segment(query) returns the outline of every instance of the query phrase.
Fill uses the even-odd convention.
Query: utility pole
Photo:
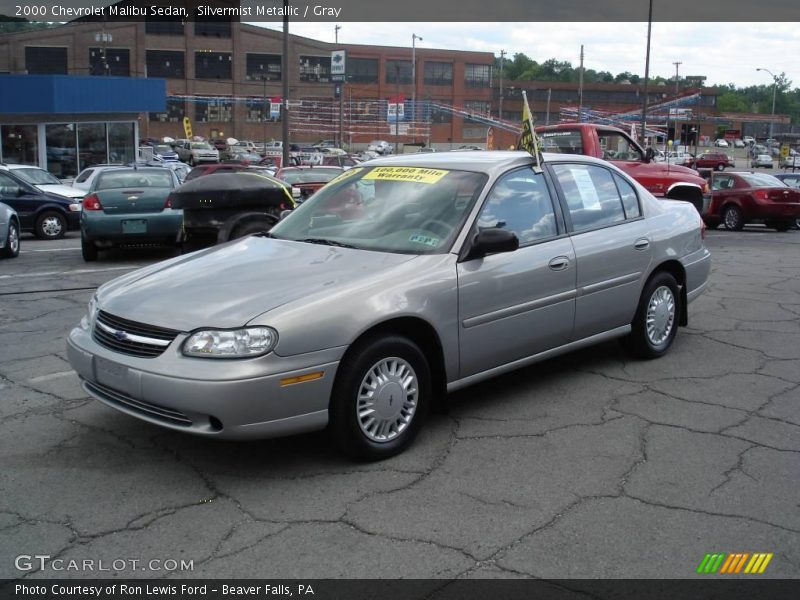
[[[399,114],[400,92],[400,79],[399,75],[400,71],[400,67],[399,63],[395,64],[396,76],[396,93],[397,95],[395,99],[395,148],[394,152],[396,156],[399,152]]]
[[[338,32],[342,27],[342,26],[337,24],[336,26],[335,24],[335,43],[339,44],[338,43]]]
[[[677,101],[679,93],[679,67],[683,62],[677,61],[672,63],[676,67],[675,86],[675,100]],[[673,109],[668,109],[666,135],[667,139],[669,139],[669,134],[670,114]],[[675,128],[677,131],[677,117],[675,123]],[[673,133],[673,140],[675,136]],[[677,104],[675,108],[677,108]],[[677,109],[676,113],[677,116]]]
[[[289,12],[289,0],[284,0],[283,33],[283,50],[281,59],[282,65],[281,73],[283,86],[282,111],[281,115],[282,119],[282,167],[289,167],[289,77],[289,20],[288,16]]]
[[[583,101],[583,85],[584,63],[584,45],[581,45],[580,56],[579,81],[578,104],[579,102],[578,111],[578,121],[581,122],[583,121],[582,115]]]
[[[501,121],[503,117],[503,101],[504,97],[503,90],[503,78],[504,58],[506,54],[506,51],[501,49],[500,53],[499,86],[499,104],[498,117]]]
[[[648,102],[649,65],[650,57],[650,49],[653,6],[653,0],[649,0],[648,26],[647,33],[646,61],[643,105],[641,119],[641,136],[642,144],[645,145],[646,135],[646,117]]]
[[[546,116],[545,125],[549,125],[550,113],[550,109],[551,95],[552,89],[548,88],[547,98],[546,109]]]
[[[412,110],[413,120],[411,124],[414,131],[414,142],[416,142],[416,123],[417,119],[416,106],[416,92],[417,88],[416,67],[415,42],[418,38],[421,42],[424,39],[412,32]]]

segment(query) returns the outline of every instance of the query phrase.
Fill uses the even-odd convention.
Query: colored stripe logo
[[[773,553],[751,553],[744,552],[740,553],[707,553],[695,571],[699,574],[760,574],[765,572],[767,566],[773,557]]]

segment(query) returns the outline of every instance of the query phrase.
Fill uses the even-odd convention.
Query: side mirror
[[[512,252],[519,248],[519,240],[515,233],[506,229],[490,228],[480,230],[473,238],[470,249],[465,260],[469,260],[477,258],[481,258],[489,254],[497,253]]]

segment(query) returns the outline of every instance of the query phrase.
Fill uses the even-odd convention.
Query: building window
[[[196,36],[200,36],[224,38],[231,38],[231,20],[207,20],[205,21],[196,21],[194,29]]]
[[[424,65],[424,85],[431,85],[452,86],[453,80],[453,67],[452,63],[440,62],[432,62],[426,61]]]
[[[219,98],[217,99],[197,100],[195,103],[195,121],[200,122],[231,122],[233,115],[233,105],[232,101],[228,99]]]
[[[126,77],[130,76],[130,51],[127,49],[105,49],[105,61],[103,57],[103,49],[98,47],[89,47],[90,74],[98,76],[110,75],[111,76],[122,76]]]
[[[0,147],[0,161],[10,163],[38,165],[38,129],[36,125],[4,125],[0,127],[0,139],[2,139],[2,144]]]
[[[431,116],[431,122],[435,124],[450,123],[452,120],[452,114],[449,110],[444,110],[432,105],[430,114]]]
[[[106,123],[78,123],[78,171],[91,166],[107,162]]]
[[[299,73],[300,81],[313,82],[329,82],[330,78],[331,60],[330,56],[326,57],[310,56],[300,56],[300,64]]]
[[[403,60],[386,60],[386,84],[412,84],[412,65],[411,61]]]
[[[489,115],[490,109],[490,103],[487,101],[481,101],[470,100],[464,102],[464,111],[485,117]],[[480,122],[476,119],[472,119],[466,116],[465,121],[468,122]]]
[[[151,112],[149,116],[151,122],[167,122],[174,123],[181,122],[186,113],[185,112],[185,102],[181,99],[167,99],[166,104],[166,112],[160,113],[155,113]]]
[[[184,52],[178,51],[146,50],[146,75],[149,77],[172,78],[185,78],[185,59]]]
[[[378,59],[362,58],[347,58],[347,80],[352,83],[373,84],[379,83],[379,63]]]
[[[58,178],[71,178],[77,175],[76,123],[64,123],[62,124],[49,124],[45,127],[47,170]]]
[[[184,22],[177,20],[145,20],[145,30],[146,34],[166,35],[184,35]]]
[[[26,69],[28,74],[68,74],[67,51],[66,47],[30,47],[25,47],[25,61]]]
[[[108,142],[109,162],[116,163],[126,164],[136,158],[136,148],[134,136],[134,123],[108,123]]]
[[[470,64],[466,64],[465,75],[465,86],[471,88],[486,87],[490,87],[490,65]]]
[[[281,55],[250,53],[246,53],[246,81],[281,81]]]
[[[246,103],[246,122],[275,122],[280,121],[280,104],[279,99],[275,99],[270,97],[264,98],[249,98]]]
[[[230,80],[232,77],[232,57],[231,53],[225,52],[215,52],[197,51],[195,54],[195,77],[198,79],[225,79]]]

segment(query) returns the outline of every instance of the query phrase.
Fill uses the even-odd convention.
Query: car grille
[[[126,408],[144,416],[164,422],[168,424],[188,427],[192,427],[192,422],[184,413],[158,405],[135,399],[105,386],[84,380],[84,384],[90,392],[100,397],[105,401],[115,406]]]
[[[120,318],[103,311],[99,310],[93,330],[93,338],[101,345],[114,351],[133,356],[145,358],[152,358],[161,355],[178,334],[178,331],[143,324]]]

